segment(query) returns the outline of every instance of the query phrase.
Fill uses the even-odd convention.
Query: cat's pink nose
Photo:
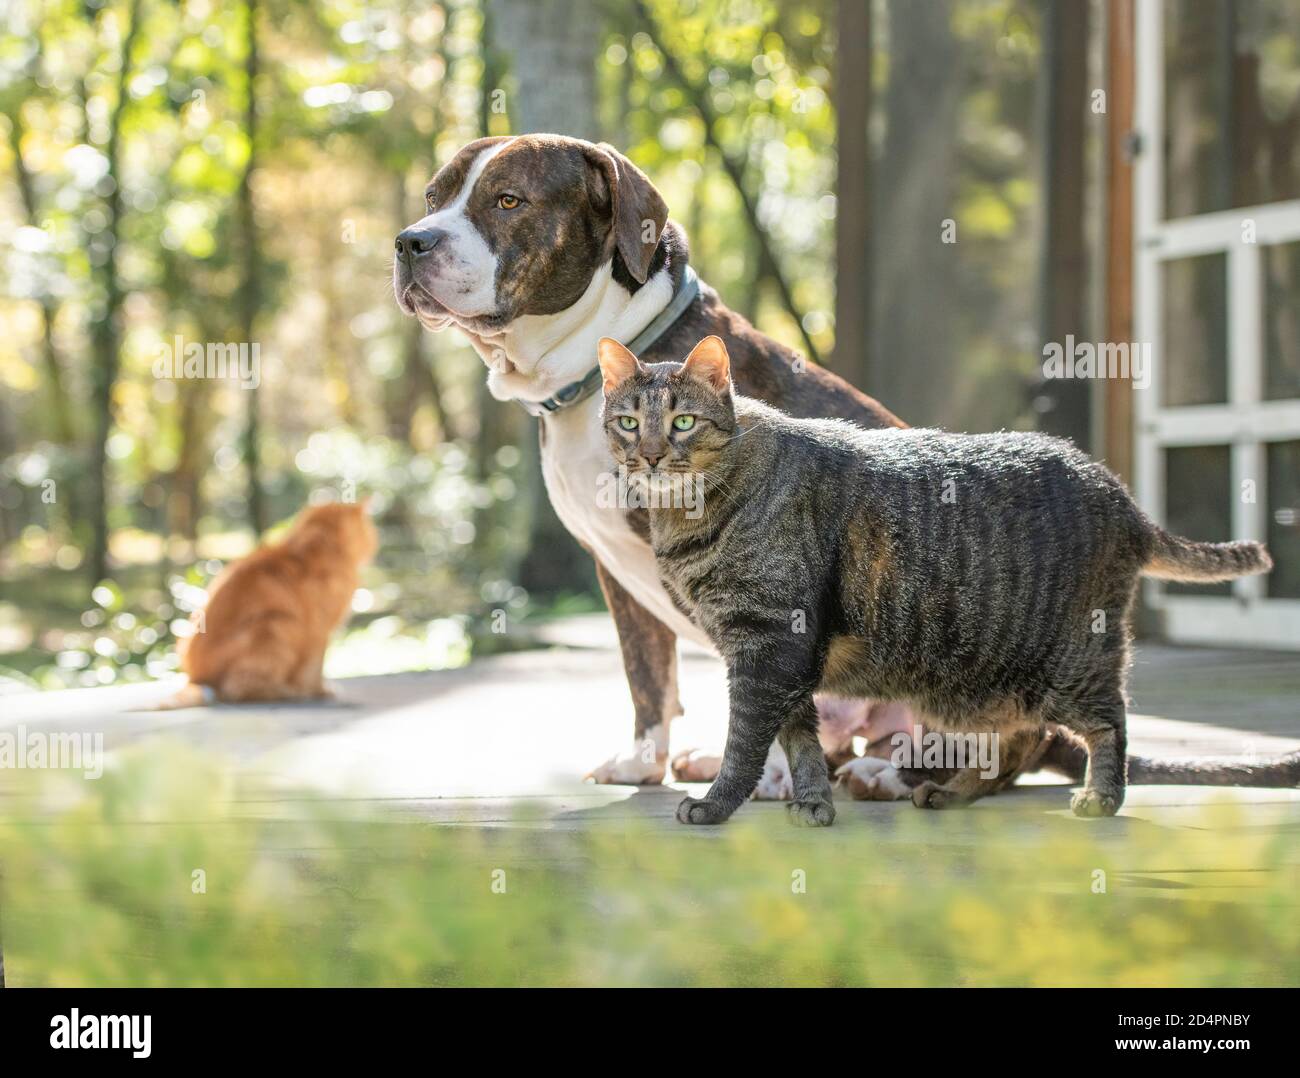
[[[662,460],[666,454],[666,451],[662,451],[656,454],[647,452],[642,450],[640,455],[650,468],[654,468],[660,460]]]

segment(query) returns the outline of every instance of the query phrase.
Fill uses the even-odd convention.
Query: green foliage
[[[260,472],[270,520],[286,520],[308,500],[350,482],[378,493],[385,535],[375,585],[400,584],[405,593],[373,608],[373,617],[401,616],[405,640],[424,641],[427,621],[458,617],[471,638],[485,608],[524,603],[518,577],[540,479],[523,446],[532,428],[485,397],[481,361],[456,333],[418,334],[393,303],[388,282],[393,234],[417,212],[425,180],[488,123],[494,133],[514,130],[518,110],[485,112],[486,97],[511,81],[484,51],[481,1],[336,0],[315,4],[263,0],[258,4],[259,76],[248,83],[248,5],[144,0],[12,0],[0,42],[0,232],[14,239],[0,250],[0,604],[0,665],[48,686],[154,673],[166,654],[170,579],[197,567],[201,577],[252,547],[245,442],[250,397],[232,381],[157,378],[154,361],[176,342],[239,342],[245,253],[238,198],[253,149],[259,166],[251,179],[259,266],[254,337],[262,352]],[[629,0],[604,0],[597,84],[602,131],[653,177],[692,239],[692,261],[734,308],[797,349],[803,336],[766,271],[739,193],[709,135],[734,162],[791,289],[803,329],[824,354],[834,346],[836,167],[834,6],[827,0],[648,0],[649,25]],[[940,379],[955,427],[1023,426],[1033,307],[1033,87],[1038,61],[1036,8],[1010,0],[957,0],[951,24],[966,58],[952,211],[960,222],[952,379]],[[110,570],[133,628],[79,625],[94,606],[88,573],[96,363],[92,342],[106,305],[104,265],[115,251],[122,295],[121,344],[108,436]],[[879,2],[875,48],[878,102],[890,76],[888,5]],[[120,150],[116,177],[108,174],[113,130]],[[250,94],[257,100],[256,134],[246,124]],[[687,85],[668,76],[670,54]]]
[[[46,778],[40,798],[22,802],[0,828],[6,968],[11,983],[22,985],[1008,985],[1183,986],[1300,984],[1299,876],[1283,834],[1249,827],[1230,809],[1208,810],[1202,826],[1169,830],[1132,819],[1095,828],[1062,814],[1012,824],[997,810],[935,815],[899,806],[884,835],[846,814],[829,833],[793,832],[779,815],[740,817],[716,835],[603,827],[595,816],[588,831],[550,832],[522,818],[518,829],[433,828],[402,817],[342,815],[330,806],[298,801],[291,817],[250,817],[237,802],[239,787],[211,758],[156,747],[130,754],[95,783]],[[1190,865],[1198,886],[1183,887]]]
[[[513,557],[520,543],[519,511],[514,502],[519,455],[509,446],[501,451],[485,484],[475,479],[467,453],[456,443],[443,443],[432,452],[413,457],[401,443],[339,428],[311,434],[295,459],[296,485],[284,502],[371,496],[382,538],[384,559],[364,573],[351,630],[331,654],[328,675],[338,677],[464,665],[475,647],[484,652],[505,643],[491,633],[491,611],[504,608],[515,622],[533,611],[527,593],[501,574],[499,566]],[[179,568],[137,563],[93,587],[87,597],[77,569],[29,568],[10,579],[0,611],[0,639],[8,616],[21,647],[9,646],[0,673],[28,687],[57,688],[97,686],[164,676],[177,670],[176,641],[189,632],[188,617],[203,604],[204,590],[227,561],[213,556]],[[33,525],[25,538],[26,560],[39,563],[52,556],[47,534]],[[22,615],[44,627],[40,640],[22,631]],[[138,534],[142,562],[152,556],[148,535]],[[287,518],[268,537],[275,541]]]

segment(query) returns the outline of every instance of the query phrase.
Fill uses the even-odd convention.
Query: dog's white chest
[[[660,581],[652,549],[628,526],[624,508],[609,505],[610,476],[614,469],[600,420],[600,399],[599,395],[543,419],[545,440],[542,449],[543,476],[552,505],[564,526],[593,552],[596,558],[640,604],[675,631],[678,635],[713,650],[708,637],[677,609]]]

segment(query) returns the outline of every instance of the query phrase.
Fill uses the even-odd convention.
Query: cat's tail
[[[1180,759],[1162,759],[1133,755],[1127,755],[1127,782],[1132,785],[1178,785],[1300,789],[1300,749],[1285,754],[1263,757]],[[1070,737],[1054,737],[1038,766],[1056,772],[1076,782],[1084,781],[1088,759],[1085,747]]]
[[[1268,572],[1274,565],[1263,544],[1251,540],[1220,543],[1197,542],[1173,535],[1155,526],[1151,554],[1142,569],[1144,574],[1162,579],[1184,582],[1217,582]]]
[[[1244,758],[1165,760],[1134,756],[1128,756],[1128,783],[1140,785],[1189,785],[1300,789],[1300,750],[1283,755],[1259,759]]]
[[[199,685],[191,682],[183,686],[173,695],[149,707],[139,710],[158,711],[175,710],[209,705],[216,701],[216,694],[211,686]]]

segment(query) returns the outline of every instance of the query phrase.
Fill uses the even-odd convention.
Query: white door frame
[[[1233,535],[1224,538],[1265,540],[1267,533],[1266,442],[1300,439],[1300,401],[1263,401],[1262,246],[1300,240],[1300,199],[1163,221],[1164,52],[1162,0],[1140,0],[1135,5],[1135,120],[1142,150],[1135,162],[1134,196],[1135,330],[1138,341],[1151,343],[1152,369],[1146,389],[1134,388],[1135,494],[1145,513],[1163,523],[1165,497],[1164,448],[1180,446],[1230,445]],[[1228,402],[1221,404],[1165,408],[1160,398],[1162,352],[1161,267],[1165,261],[1209,253],[1225,253],[1227,264]],[[1163,612],[1166,636],[1177,642],[1300,648],[1300,600],[1267,598],[1264,577],[1235,580],[1232,597],[1171,595],[1155,580],[1146,581],[1145,597],[1150,606]],[[1256,243],[1243,243],[1243,220],[1254,220]],[[1245,481],[1255,480],[1256,499],[1249,503],[1240,496]]]

